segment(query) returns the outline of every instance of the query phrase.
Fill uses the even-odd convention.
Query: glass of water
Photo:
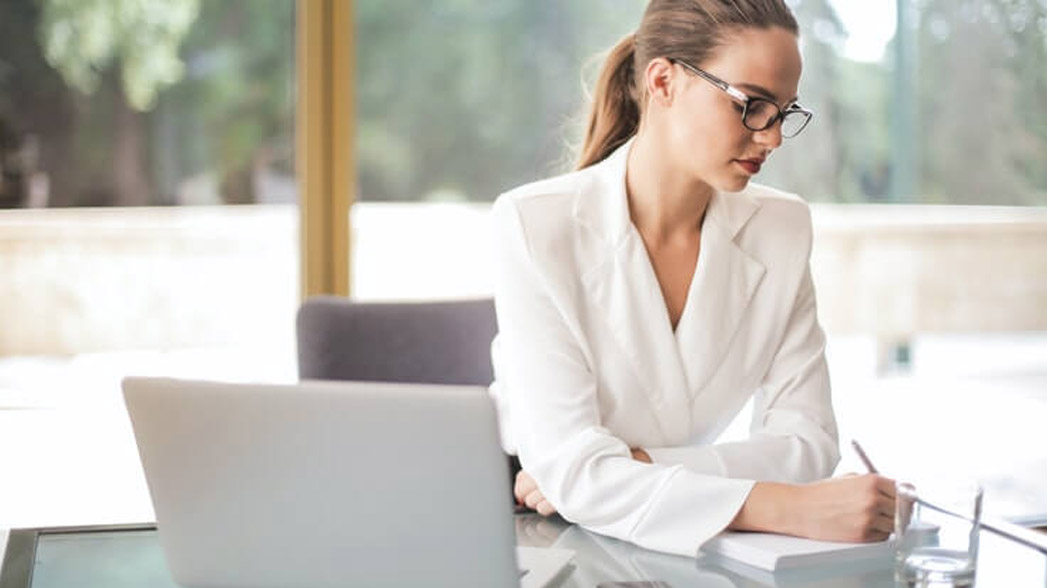
[[[914,483],[898,482],[895,518],[896,563],[896,578],[902,585],[915,587],[974,586],[983,494],[982,486],[970,481],[925,480]]]

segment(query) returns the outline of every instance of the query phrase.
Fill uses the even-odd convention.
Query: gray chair
[[[487,386],[494,380],[489,348],[497,330],[493,299],[436,302],[384,303],[361,303],[340,297],[320,296],[307,299],[299,309],[296,322],[299,379],[368,381]],[[521,467],[517,456],[507,456],[511,488]],[[526,507],[517,506],[517,511],[527,511]]]
[[[489,347],[497,330],[493,301],[489,299],[457,301],[394,303],[361,303],[338,297],[322,296],[308,299],[299,310],[297,318],[298,363],[300,379],[375,381],[467,385],[489,385],[493,379]]]
[[[497,330],[493,299],[435,302],[385,303],[362,303],[339,297],[321,296],[307,299],[299,309],[296,322],[299,379],[368,381],[487,386],[494,380],[490,358],[490,347]],[[515,456],[507,456],[510,488],[521,465]]]

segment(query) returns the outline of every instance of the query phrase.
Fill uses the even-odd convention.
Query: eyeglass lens
[[[794,137],[804,129],[809,119],[809,115],[803,112],[786,112],[782,124],[782,134],[786,137]]]
[[[746,110],[744,121],[747,127],[754,130],[762,130],[770,126],[775,121],[779,114],[779,108],[771,102],[756,98],[750,98]]]
[[[773,125],[781,112],[775,104],[769,101],[757,98],[751,98],[748,104],[743,122],[749,129],[758,131],[766,129]],[[787,137],[793,137],[804,128],[808,118],[807,114],[802,112],[791,112],[787,110],[782,120],[782,134]]]

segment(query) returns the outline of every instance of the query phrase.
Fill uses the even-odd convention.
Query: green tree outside
[[[0,167],[10,176],[29,161],[49,176],[53,206],[263,202],[293,200],[294,48],[294,3],[286,0],[9,0],[0,6]],[[606,50],[640,22],[644,0],[501,1],[483,0],[357,0],[353,36],[357,51],[357,145],[360,198],[375,201],[452,200],[488,201],[509,187],[570,169],[583,126],[587,96]],[[912,202],[1047,205],[1047,110],[1040,107],[1047,90],[1047,3],[1043,0],[911,0],[916,46],[915,126],[917,175]],[[893,59],[889,48],[882,63],[857,63],[844,58],[840,49],[847,35],[829,0],[792,1],[801,26],[806,71],[800,87],[801,102],[817,113],[810,128],[773,156],[760,180],[817,201],[864,202],[885,200],[891,181],[891,124],[898,112],[891,93]],[[18,201],[0,194],[0,207]]]

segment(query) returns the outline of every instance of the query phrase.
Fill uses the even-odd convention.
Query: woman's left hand
[[[630,450],[633,459],[644,463],[654,463],[650,456],[646,451],[641,448],[633,448]]]
[[[514,486],[514,495],[518,504],[524,505],[536,511],[543,516],[549,516],[556,512],[555,508],[549,503],[538,489],[535,480],[525,471],[521,470],[517,474]],[[633,459],[645,463],[652,463],[652,460],[647,452],[640,448],[634,448],[630,450]]]
[[[518,504],[522,504],[536,511],[543,516],[548,516],[556,512],[555,508],[549,503],[538,489],[535,480],[525,471],[521,470],[517,474],[514,487],[514,494]]]

